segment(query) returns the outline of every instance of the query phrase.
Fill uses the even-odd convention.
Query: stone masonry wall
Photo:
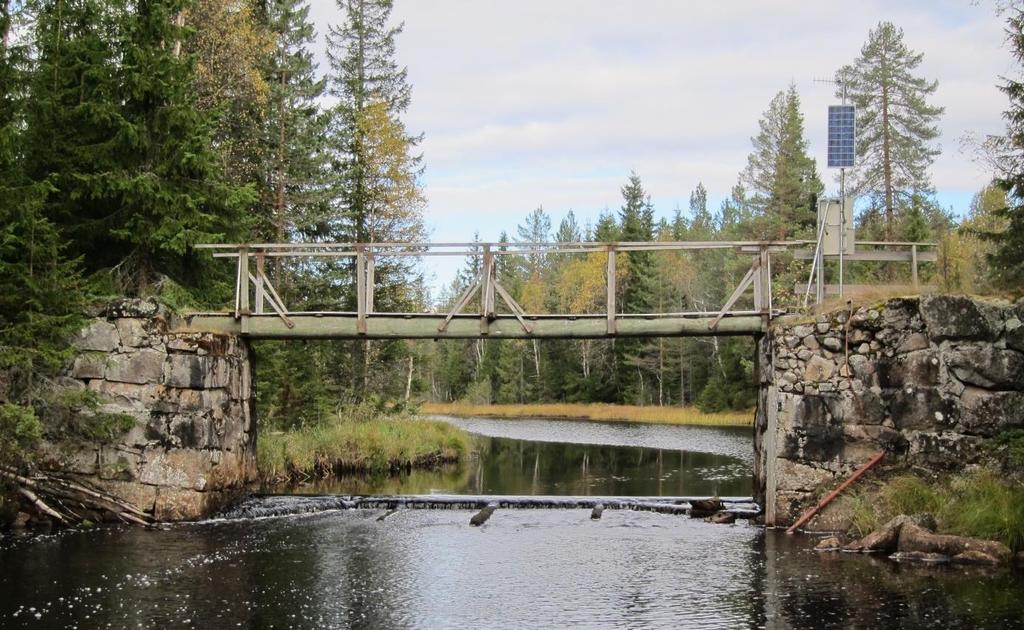
[[[756,427],[755,487],[765,507],[767,524],[789,524],[821,497],[823,489],[832,489],[881,448],[887,451],[886,462],[934,472],[960,470],[981,460],[985,440],[1007,430],[1024,426],[1024,300],[1015,304],[952,296],[893,299],[878,306],[839,311],[807,321],[779,320],[758,344],[761,391]]]
[[[255,424],[250,358],[247,345],[239,338],[225,335],[168,333],[169,315],[155,302],[128,299],[108,308],[81,332],[75,343],[80,352],[70,369],[71,383],[97,391],[103,402],[102,411],[128,414],[136,418],[134,427],[113,444],[88,448],[72,453],[52,451],[48,466],[87,477],[91,482],[132,503],[162,521],[195,519],[212,512],[255,479]]]

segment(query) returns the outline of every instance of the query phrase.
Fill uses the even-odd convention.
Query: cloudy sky
[[[815,82],[856,57],[871,28],[884,19],[904,28],[906,44],[925,55],[919,73],[940,82],[933,102],[947,108],[940,124],[942,154],[933,167],[933,179],[943,204],[963,213],[972,194],[990,178],[960,147],[961,136],[1000,132],[1006,99],[995,87],[999,76],[1014,72],[1000,20],[990,2],[867,0],[853,2],[734,0],[719,3],[676,0],[395,0],[393,18],[406,26],[397,43],[399,62],[407,66],[414,96],[405,120],[411,133],[424,133],[426,216],[433,241],[469,240],[477,230],[484,240],[495,240],[502,229],[512,231],[527,213],[541,204],[558,221],[570,207],[584,220],[593,220],[603,208],[617,209],[621,202],[619,188],[633,169],[641,176],[660,216],[669,216],[677,205],[686,209],[691,189],[703,181],[715,207],[726,196],[746,162],[759,119],[772,96],[793,81],[800,91],[810,147],[828,183],[833,173],[824,169],[826,106],[834,101],[832,86]],[[342,18],[331,0],[311,0],[319,31]]]

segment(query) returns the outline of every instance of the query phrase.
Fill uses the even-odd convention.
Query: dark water
[[[446,419],[474,434],[477,455],[464,464],[435,471],[419,471],[392,477],[349,477],[288,488],[292,492],[306,494],[422,494],[433,493],[610,496],[692,496],[697,495],[750,496],[752,462],[751,429],[739,427],[696,427],[539,420]]]
[[[677,516],[620,510],[606,511],[600,521],[591,521],[588,510],[499,510],[482,528],[469,527],[470,510],[403,510],[379,522],[379,510],[355,510],[243,520],[217,520],[153,531],[119,528],[67,533],[30,540],[0,540],[0,628],[537,628],[562,627],[655,628],[993,628],[1024,627],[1024,576],[1007,570],[984,572],[900,566],[883,559],[846,555],[823,555],[810,550],[814,540],[749,525],[719,526]],[[530,436],[500,433],[524,431],[524,426],[490,428],[481,461],[464,469],[414,481],[415,475],[395,483],[395,488],[422,493],[430,490],[536,494],[692,494],[714,486],[723,494],[749,493],[749,435],[744,432],[720,430],[658,432],[627,426],[611,429],[641,436],[631,443],[605,436],[615,447],[517,440],[512,437],[544,439],[569,427],[540,425]],[[580,441],[589,441],[606,428],[570,428]],[[303,499],[275,498],[278,505]]]

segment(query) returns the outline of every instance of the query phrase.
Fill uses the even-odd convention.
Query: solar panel
[[[855,160],[855,107],[851,105],[834,105],[828,107],[828,141],[827,162],[829,168],[848,167],[853,167]]]

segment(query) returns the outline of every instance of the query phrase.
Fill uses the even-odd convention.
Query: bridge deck
[[[608,332],[605,315],[550,316],[526,316],[525,320],[532,330],[528,333],[514,315],[499,315],[490,321],[486,333],[481,331],[480,317],[475,315],[457,315],[441,330],[446,316],[438,314],[377,314],[364,317],[365,333],[360,332],[359,317],[354,313],[288,313],[292,328],[274,314],[252,315],[236,319],[231,313],[201,313],[183,317],[173,324],[173,332],[211,332],[236,334],[255,339],[313,338],[326,339],[466,339],[473,338],[526,339],[541,338],[584,339],[663,336],[668,337],[719,335],[753,335],[765,331],[765,317],[758,314],[731,314],[722,318],[712,330],[714,317],[706,314],[618,315],[614,334]]]

